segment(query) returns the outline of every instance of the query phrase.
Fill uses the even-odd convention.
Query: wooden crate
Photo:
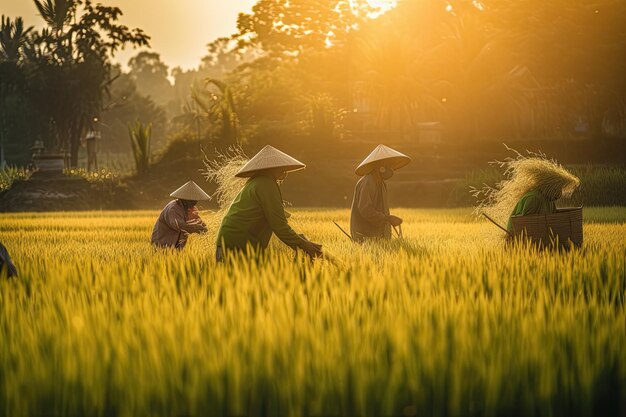
[[[577,207],[573,208],[560,208],[557,212],[552,214],[538,215],[512,216],[513,237],[517,238],[526,238],[539,245],[549,247],[557,246],[561,248],[581,247],[583,240],[582,215],[582,207]]]

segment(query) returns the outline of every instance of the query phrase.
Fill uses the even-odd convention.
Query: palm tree
[[[6,100],[24,85],[24,74],[21,67],[23,46],[27,43],[28,36],[33,27],[25,28],[22,18],[18,18],[13,21],[3,15],[1,19],[0,28],[0,170],[6,165],[4,147],[6,133],[5,131],[7,124]]]
[[[73,9],[75,9],[77,4],[76,0],[34,0],[36,6],[41,16],[49,27],[58,33],[59,32],[63,32],[66,25],[70,23]]]
[[[33,27],[32,26],[25,29],[23,20],[20,16],[12,22],[9,17],[3,15],[1,20],[0,31],[0,62],[17,62],[22,56],[21,52],[28,38],[28,34],[32,31]]]

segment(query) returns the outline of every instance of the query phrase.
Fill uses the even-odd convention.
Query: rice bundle
[[[514,152],[517,156],[493,163],[505,169],[504,175],[505,179],[492,187],[485,184],[482,189],[473,188],[472,193],[479,201],[473,212],[478,215],[485,213],[499,222],[505,224],[518,201],[525,194],[535,189],[540,189],[545,196],[560,196],[566,198],[570,198],[572,194],[580,185],[580,180],[565,169],[555,160],[547,158],[545,154],[527,151],[528,157],[510,148],[506,148]]]
[[[208,219],[207,225],[210,230],[217,230],[230,205],[245,184],[247,178],[238,178],[235,175],[249,160],[241,148],[237,147],[230,147],[224,153],[218,152],[215,158],[211,159],[205,153],[203,162],[205,166],[205,170],[200,170],[207,181],[214,181],[217,185],[216,191],[212,195],[216,200],[219,206],[218,211]]]

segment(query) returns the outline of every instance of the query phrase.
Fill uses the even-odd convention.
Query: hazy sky
[[[124,24],[132,28],[139,27],[152,37],[151,42],[152,49],[161,54],[161,58],[171,68],[180,66],[186,69],[196,67],[206,52],[206,44],[218,37],[233,34],[236,29],[236,19],[239,12],[249,12],[257,0],[96,0],[106,5],[120,7],[124,14],[120,20]],[[12,17],[22,16],[27,26],[42,27],[42,21],[32,0],[0,0],[0,13]],[[116,55],[116,60],[125,64],[137,51],[130,48]]]

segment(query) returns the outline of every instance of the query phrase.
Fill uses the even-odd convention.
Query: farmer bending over
[[[198,200],[210,200],[210,196],[205,193],[201,188],[191,180],[169,195],[177,199],[168,203],[161,212],[154,227],[151,240],[153,245],[159,247],[167,247],[181,249],[186,245],[189,234],[206,232],[207,228],[205,224],[201,219],[195,206]]]
[[[296,233],[287,222],[281,194],[279,184],[286,177],[288,172],[304,169],[305,165],[288,155],[268,145],[261,150],[240,169],[235,175],[242,178],[250,178],[233,201],[221,224],[217,238],[217,248],[216,257],[219,262],[223,259],[224,251],[233,250],[239,250],[244,251],[248,245],[256,249],[266,249],[269,244],[270,239],[273,233],[284,243],[294,249],[301,249],[311,257],[321,256],[321,246],[310,241],[303,236]]]
[[[535,175],[534,187],[524,193],[515,206],[509,217],[507,228],[509,232],[513,232],[512,217],[539,214],[546,214],[557,213],[556,202],[566,193],[568,197],[579,186],[580,182],[577,178],[558,166],[548,171],[549,166],[546,163],[547,168],[539,175]]]
[[[394,215],[390,215],[387,194],[387,187],[385,181],[393,176],[394,171],[407,165],[411,160],[408,156],[383,145],[378,145],[370,154],[357,168],[355,173],[362,177],[356,184],[351,210],[350,229],[353,240],[360,242],[367,238],[391,238],[391,226],[398,226],[402,223],[402,219]]]

